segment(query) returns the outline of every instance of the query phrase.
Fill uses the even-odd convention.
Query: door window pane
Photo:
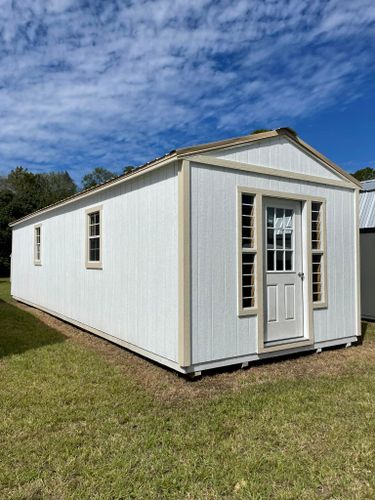
[[[276,210],[275,227],[275,228],[280,229],[283,227],[284,217],[283,218],[284,212],[284,210],[282,209],[277,208]]]
[[[293,214],[293,210],[289,209],[285,209],[285,228],[292,228],[292,222]]]
[[[267,270],[270,271],[274,271],[274,253],[276,253],[272,250],[268,250],[267,253]]]
[[[274,247],[274,233],[273,229],[268,229],[267,232],[267,248],[273,249]]]
[[[277,271],[281,271],[284,270],[284,261],[283,256],[284,252],[282,251],[277,251],[276,254],[276,269]]]
[[[290,230],[286,230],[285,233],[285,249],[291,249],[292,247],[292,231]]]
[[[279,249],[283,249],[283,233],[280,229],[279,231],[276,231],[276,248]]]
[[[293,252],[291,251],[286,251],[285,254],[285,270],[290,271],[293,269],[292,260]]]
[[[293,223],[294,211],[290,209],[267,207],[267,271],[289,271],[293,270]],[[276,250],[272,252],[269,250]]]
[[[269,207],[267,209],[267,226],[269,227],[273,227],[274,225],[274,209]]]

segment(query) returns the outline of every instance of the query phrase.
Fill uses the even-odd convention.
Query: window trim
[[[103,228],[103,205],[97,205],[89,208],[85,210],[85,265],[86,269],[103,269],[102,258],[102,250]],[[100,261],[90,261],[89,258],[89,216],[94,213],[99,211],[99,251]]]
[[[311,297],[313,309],[321,309],[328,308],[328,298],[327,275],[327,235],[326,212],[326,201],[318,198],[316,199],[312,198],[310,207],[311,209],[311,225],[310,229],[311,251],[311,287],[313,284],[313,255],[320,255],[322,260],[321,268],[322,300],[314,302],[313,292]],[[319,249],[312,249],[312,207],[313,203],[320,203],[320,228],[321,226],[320,232],[321,244]]]
[[[37,266],[41,266],[42,264],[42,258],[41,260],[42,254],[42,224],[37,224],[33,226],[34,230],[34,265]],[[37,231],[39,228],[39,258],[37,258]]]
[[[261,230],[261,195],[250,188],[239,187],[237,190],[237,264],[238,268],[237,275],[237,294],[238,316],[252,316],[257,315],[261,306],[261,302],[259,294],[262,293],[261,288],[261,280],[262,270],[261,268],[263,259],[259,252],[262,247],[261,240],[262,235]],[[255,300],[254,306],[248,307],[243,307],[243,303],[242,280],[243,276],[242,269],[243,253],[254,255],[254,288]],[[253,221],[254,225],[253,240],[253,246],[245,251],[242,246],[242,197],[244,194],[254,197],[254,210]]]

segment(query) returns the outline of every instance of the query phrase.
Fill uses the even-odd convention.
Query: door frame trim
[[[257,310],[246,314],[243,310],[239,316],[257,315],[257,333],[258,341],[257,352],[260,354],[313,345],[314,341],[312,286],[312,253],[310,232],[311,224],[311,205],[312,201],[317,201],[326,202],[325,198],[317,196],[305,195],[254,188],[246,186],[237,186],[237,200],[240,198],[242,193],[252,194],[256,196],[256,204],[257,209],[256,213],[257,255],[256,280],[255,279],[257,294]],[[306,271],[303,289],[303,313],[304,335],[302,340],[266,347],[264,344],[264,323],[265,319],[264,308],[264,290],[263,281],[264,269],[263,264],[264,242],[263,199],[264,197],[292,200],[301,202],[301,213],[302,217],[301,222],[302,256],[303,267]],[[238,267],[238,283],[241,283],[241,271]],[[238,254],[241,248],[238,248]]]

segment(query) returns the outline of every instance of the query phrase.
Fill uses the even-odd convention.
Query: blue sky
[[[0,175],[5,175],[18,164],[37,172],[67,169],[77,182],[96,165],[119,171],[126,165],[138,165],[177,147],[245,134],[256,128],[293,127],[301,137],[349,171],[375,164],[375,2],[371,0],[308,0],[273,1],[144,0],[130,1],[26,0],[0,1]]]

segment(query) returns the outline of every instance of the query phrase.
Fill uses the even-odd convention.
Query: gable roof
[[[143,174],[152,169],[158,168],[173,161],[193,155],[218,149],[229,148],[279,136],[286,136],[293,142],[325,164],[329,168],[334,171],[347,180],[356,188],[361,187],[360,182],[301,139],[289,128],[284,127],[274,130],[247,135],[209,143],[196,145],[177,149],[144,164],[129,173],[118,176],[104,183],[73,195],[29,214],[9,224],[12,227],[24,221],[63,205],[70,203],[78,199],[86,197],[92,194],[123,182],[129,179]]]

